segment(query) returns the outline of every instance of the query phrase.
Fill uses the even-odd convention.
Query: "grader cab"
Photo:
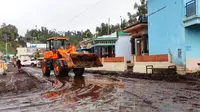
[[[66,76],[70,70],[74,70],[73,71],[76,76],[82,76],[85,70],[85,68],[97,67],[101,67],[103,66],[97,55],[92,53],[80,53],[76,52],[75,47],[70,47],[69,49],[69,38],[63,37],[52,37],[47,40],[47,48],[45,52],[44,53],[44,59],[42,63],[42,71],[44,76],[50,76],[51,69],[52,70],[54,70],[55,75],[58,76]]]

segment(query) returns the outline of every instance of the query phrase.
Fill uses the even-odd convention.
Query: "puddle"
[[[96,102],[94,101],[105,99],[104,97],[113,91],[117,88],[123,88],[125,87],[123,83],[118,81],[110,80],[105,78],[83,77],[67,77],[63,78],[56,78],[55,80],[51,81],[53,86],[52,90],[48,91],[42,95],[46,98],[53,99],[60,99],[64,102],[69,103],[83,104],[85,99],[86,101],[87,99],[87,103],[92,102]],[[112,95],[110,95],[109,98],[112,98]]]

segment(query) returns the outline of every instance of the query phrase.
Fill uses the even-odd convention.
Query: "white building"
[[[21,60],[30,60],[31,58],[29,57],[31,57],[33,53],[29,52],[28,53],[28,48],[24,47],[18,47],[17,50],[17,57]]]
[[[46,44],[33,44],[27,43],[27,47],[18,47],[17,50],[17,57],[21,60],[29,60],[33,57],[34,53],[38,50],[36,49],[46,49]]]
[[[30,48],[45,49],[46,48],[46,44],[35,44],[27,43],[27,47]]]
[[[126,61],[131,61],[131,45],[130,40],[131,36],[127,33],[122,32],[118,32],[118,39],[115,44],[115,56],[118,57],[123,57],[121,56],[125,57]]]

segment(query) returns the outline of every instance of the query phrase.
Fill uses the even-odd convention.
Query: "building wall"
[[[162,2],[159,0],[148,0],[148,14],[150,14],[154,12],[156,12],[148,17],[148,21],[149,47],[149,53],[150,55],[161,54],[166,54],[171,53],[172,57],[172,62],[174,62],[179,65],[185,65],[186,61],[185,60],[185,49],[184,51],[185,46],[184,41],[185,43],[185,34],[183,24],[183,20],[182,20],[185,14],[184,2],[186,1],[182,0],[162,0]],[[181,54],[181,58],[178,58],[178,49],[181,49],[182,53]],[[158,10],[162,8],[164,8],[162,10],[158,11]]]
[[[27,48],[17,48],[17,56],[24,55],[28,54],[27,53]]]
[[[131,61],[131,41],[130,43],[131,36],[119,36],[119,38],[115,44],[115,56],[118,57],[125,57],[126,61]]]
[[[200,42],[199,44],[200,40],[200,25],[196,26],[193,26],[186,28],[185,32],[186,40],[186,60],[187,68],[188,70],[192,70],[196,71],[199,67],[198,67],[197,63],[200,63]]]
[[[196,0],[197,2],[197,15],[200,16],[200,6],[199,3],[200,5],[200,0]]]
[[[22,47],[24,48],[20,47],[18,48],[17,49],[17,57],[21,60],[30,60],[30,54],[32,53],[28,53],[28,48]]]
[[[44,48],[42,49],[46,48],[46,44],[35,44],[27,43],[27,47],[31,48],[34,47],[38,49],[41,49]]]

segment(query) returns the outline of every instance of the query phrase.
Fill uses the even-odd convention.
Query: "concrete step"
[[[177,67],[177,73],[181,75],[185,75],[187,73],[186,70],[186,66],[179,65],[175,66]]]
[[[133,72],[134,63],[127,63],[127,69],[124,71],[129,72]]]

